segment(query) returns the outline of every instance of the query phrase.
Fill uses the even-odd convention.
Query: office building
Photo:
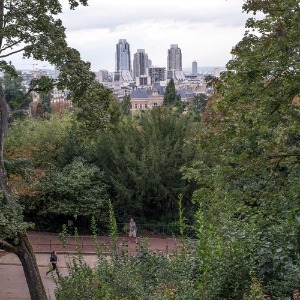
[[[151,79],[151,84],[153,84],[161,81],[165,81],[166,79],[166,68],[162,67],[152,67],[148,69],[149,75],[149,76]]]
[[[181,71],[182,71],[182,55],[181,50],[178,46],[177,44],[171,44],[170,49],[168,49],[167,66],[167,70],[170,71],[174,70]]]
[[[137,53],[134,54],[133,63],[133,77],[135,78],[143,76],[146,76],[148,71],[148,65],[149,61],[148,59],[148,55],[146,54],[144,49],[139,49],[138,48]]]
[[[193,61],[192,64],[192,75],[197,75],[198,73],[197,61]]]
[[[109,77],[108,72],[107,70],[98,70],[100,71],[96,72],[96,79],[100,82],[107,82],[109,81]]]
[[[117,72],[114,72],[114,75],[113,80],[121,83],[126,83],[124,82],[128,83],[133,81],[133,79],[131,75],[131,72],[127,70],[121,70]]]
[[[130,46],[126,39],[120,39],[118,43],[117,45],[116,43],[116,57],[115,55],[116,60],[116,64],[115,71],[117,72],[125,70],[130,72],[131,70],[131,61]]]

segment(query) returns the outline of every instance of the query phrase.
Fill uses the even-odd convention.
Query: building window
[[[149,108],[148,107],[147,102],[145,105],[145,109]]]
[[[144,108],[143,107],[143,104],[140,104],[140,109]]]
[[[139,108],[138,107],[137,103],[136,105],[135,103],[135,109]]]
[[[157,107],[158,105],[155,101],[153,104],[153,107]]]

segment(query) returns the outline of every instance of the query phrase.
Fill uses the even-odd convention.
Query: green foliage
[[[85,107],[83,99],[89,100],[91,95],[90,90],[94,88],[95,75],[90,70],[90,64],[82,61],[78,52],[67,45],[64,26],[58,16],[62,11],[62,1],[56,0],[47,0],[43,1],[37,0],[11,1],[1,0],[0,5],[0,12],[1,16],[0,25],[0,71],[12,76],[16,76],[16,70],[5,60],[16,53],[22,53],[24,58],[30,58],[41,61],[46,61],[55,66],[60,72],[58,83],[43,77],[33,82],[31,86],[35,91],[41,90],[50,91],[56,84],[58,89],[70,89],[74,105],[80,108]],[[23,257],[22,263],[32,299],[47,299],[46,293],[41,280],[35,259],[24,229],[21,210],[13,209],[15,204],[8,185],[6,172],[3,161],[3,149],[8,125],[9,113],[2,83],[0,83],[0,113],[1,117],[0,140],[0,183],[3,195],[1,203],[5,204],[1,213],[1,235],[6,243],[0,242],[0,248],[17,253],[19,258]],[[80,4],[87,5],[87,0],[68,0],[71,10]],[[20,237],[18,243],[11,239],[10,233],[11,229],[13,234]],[[102,186],[94,196],[98,196],[100,191],[103,196]],[[12,100],[11,105],[16,107],[18,103]],[[102,108],[107,106],[104,103]],[[88,198],[92,196],[90,192]]]
[[[243,300],[261,300],[265,299],[263,293],[262,287],[260,283],[258,282],[256,278],[253,278],[249,293],[248,293],[243,296]]]
[[[190,162],[195,156],[195,149],[192,143],[186,142],[192,135],[193,129],[197,128],[198,124],[194,124],[188,116],[178,116],[166,108],[159,108],[131,118],[125,118],[116,125],[111,127],[100,135],[94,151],[95,155],[95,163],[102,168],[109,177],[110,187],[110,195],[115,208],[118,221],[128,221],[132,215],[141,220],[145,219],[152,220],[164,215],[164,219],[173,220],[177,211],[177,195],[182,193],[185,204],[193,189],[193,185],[182,179],[181,166]]]
[[[164,98],[163,103],[165,105],[176,105],[179,101],[180,103],[180,96],[176,94],[175,84],[173,79],[171,79],[168,84],[166,88],[166,90],[164,94]]]
[[[198,113],[198,115],[204,111],[208,100],[206,95],[204,94],[198,94],[200,95],[195,95],[193,101],[192,105],[190,107],[191,111],[195,113],[197,115]]]
[[[114,112],[109,113],[111,108],[111,103],[115,101],[112,91],[108,89],[101,84],[97,82],[91,82],[87,87],[85,94],[77,98],[73,97],[77,108],[76,112],[76,116],[78,121],[79,129],[81,136],[88,136],[89,138],[93,138],[107,126],[110,117]]]
[[[99,262],[95,268],[91,268],[84,263],[78,265],[76,258],[72,260],[74,263],[69,269],[69,276],[62,278],[58,283],[56,291],[56,299],[75,299],[76,297],[82,299],[139,299],[154,299],[167,300],[176,299],[185,300],[201,299],[196,286],[194,277],[195,265],[195,259],[191,256],[183,256],[179,254],[169,257],[152,253],[145,248],[135,257],[117,256],[112,260],[104,256],[99,257]]]
[[[73,114],[67,114],[62,117],[60,117],[53,115],[47,119],[38,119],[28,118],[22,121],[17,121],[12,123],[9,130],[5,148],[8,154],[18,152],[17,155],[28,158],[32,158],[33,163],[36,167],[43,168],[53,165],[55,165],[61,160],[64,155],[65,149],[67,147],[66,143],[69,141],[68,137],[72,124]]]
[[[63,224],[62,229],[62,230],[59,234],[59,239],[62,244],[63,248],[65,248],[67,243],[68,228],[67,228],[66,224]]]
[[[198,181],[199,187],[192,199],[201,206],[200,224],[214,230],[203,230],[200,238],[208,247],[199,250],[207,255],[202,266],[206,284],[205,289],[212,299],[242,299],[243,295],[259,297],[264,293],[280,299],[290,296],[299,283],[299,270],[298,249],[299,241],[297,216],[299,215],[298,191],[299,169],[298,160],[299,140],[295,131],[299,124],[299,111],[295,97],[299,92],[299,70],[297,48],[299,29],[294,24],[295,19],[299,18],[298,1],[272,1],[272,5],[267,1],[245,1],[244,10],[257,12],[261,10],[265,13],[265,18],[251,18],[247,21],[245,37],[232,51],[237,56],[227,64],[228,71],[222,74],[221,81],[215,86],[219,94],[209,109],[216,113],[197,138],[200,159],[194,163],[193,167],[185,170],[187,177]],[[212,242],[219,252],[215,253],[209,246]],[[255,277],[260,286],[251,282]],[[249,276],[252,270],[255,276]],[[214,257],[215,261],[209,258]]]
[[[2,81],[3,86],[4,88],[4,92],[6,100],[9,105],[11,110],[20,109],[28,109],[29,102],[31,101],[31,97],[29,95],[25,94],[25,91],[21,84],[22,80],[22,79],[19,73],[18,72],[18,76],[12,76],[8,74],[4,74]]]
[[[45,93],[47,94],[40,94],[40,100],[42,107],[43,112],[44,114],[48,114],[51,113],[51,98],[52,98],[50,93]]]
[[[184,210],[182,200],[183,202],[183,197],[181,193],[178,197],[178,201],[179,221],[179,230],[181,237],[183,237],[185,232],[186,226],[185,219],[183,215]]]
[[[131,100],[130,95],[125,95],[121,103],[121,110],[124,115],[129,115],[131,112]]]
[[[3,16],[3,23],[1,24],[0,59],[3,59],[0,64],[0,69],[11,75],[16,76],[15,70],[5,61],[6,57],[18,52],[22,53],[24,58],[31,58],[42,61],[47,61],[59,70],[59,74],[58,79],[54,80],[48,77],[44,76],[32,80],[29,86],[29,91],[35,91],[46,95],[52,90],[54,86],[62,90],[66,89],[70,90],[70,97],[74,106],[78,108],[78,116],[83,126],[82,130],[87,134],[92,127],[95,130],[101,128],[108,118],[107,109],[112,98],[111,91],[95,81],[95,75],[90,69],[90,63],[82,61],[79,52],[72,48],[68,47],[65,37],[65,28],[58,16],[62,11],[62,6],[60,0],[48,0],[43,2],[34,0],[35,1],[17,1],[1,7]],[[70,6],[73,9],[80,4],[87,5],[87,0],[81,1],[69,0]],[[43,96],[42,103],[45,112],[49,111],[49,102],[47,96]]]
[[[121,110],[121,106],[119,100],[116,98],[118,97],[112,97],[110,103],[109,102],[108,112],[109,124],[107,124],[108,127],[109,125],[110,124],[116,124],[120,119],[122,114]]]
[[[93,215],[99,218],[103,215],[103,210],[107,203],[108,199],[104,175],[95,165],[89,164],[80,159],[74,159],[74,161],[66,166],[61,170],[57,168],[53,167],[46,171],[37,184],[36,207],[40,213],[47,214],[66,215],[91,216]]]
[[[15,241],[18,237],[19,232],[20,233],[25,233],[27,229],[32,229],[34,224],[30,224],[23,221],[22,212],[22,208],[17,203],[13,202],[9,205],[3,205],[1,201],[0,204],[0,239],[9,238]]]
[[[114,213],[114,209],[112,205],[111,201],[109,201],[109,233],[111,244],[111,249],[113,254],[115,254],[117,249],[117,224]]]

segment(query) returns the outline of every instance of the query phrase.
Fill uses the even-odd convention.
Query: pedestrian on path
[[[136,238],[136,225],[133,219],[133,218],[130,219],[129,228],[129,237],[133,237]]]
[[[55,270],[57,275],[60,276],[57,266],[58,257],[57,256],[56,251],[52,251],[54,252],[51,252],[50,259],[51,267],[46,273],[46,275],[51,272]]]

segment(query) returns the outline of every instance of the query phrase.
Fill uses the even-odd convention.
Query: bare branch
[[[2,52],[8,50],[6,49],[11,49],[13,47],[17,45],[21,42],[21,38],[19,41],[15,41],[15,42],[7,46],[3,47],[0,51],[1,54]]]
[[[0,55],[0,59],[1,58],[7,57],[20,52],[24,51],[26,48],[25,46],[24,48],[14,51],[5,55]]]

